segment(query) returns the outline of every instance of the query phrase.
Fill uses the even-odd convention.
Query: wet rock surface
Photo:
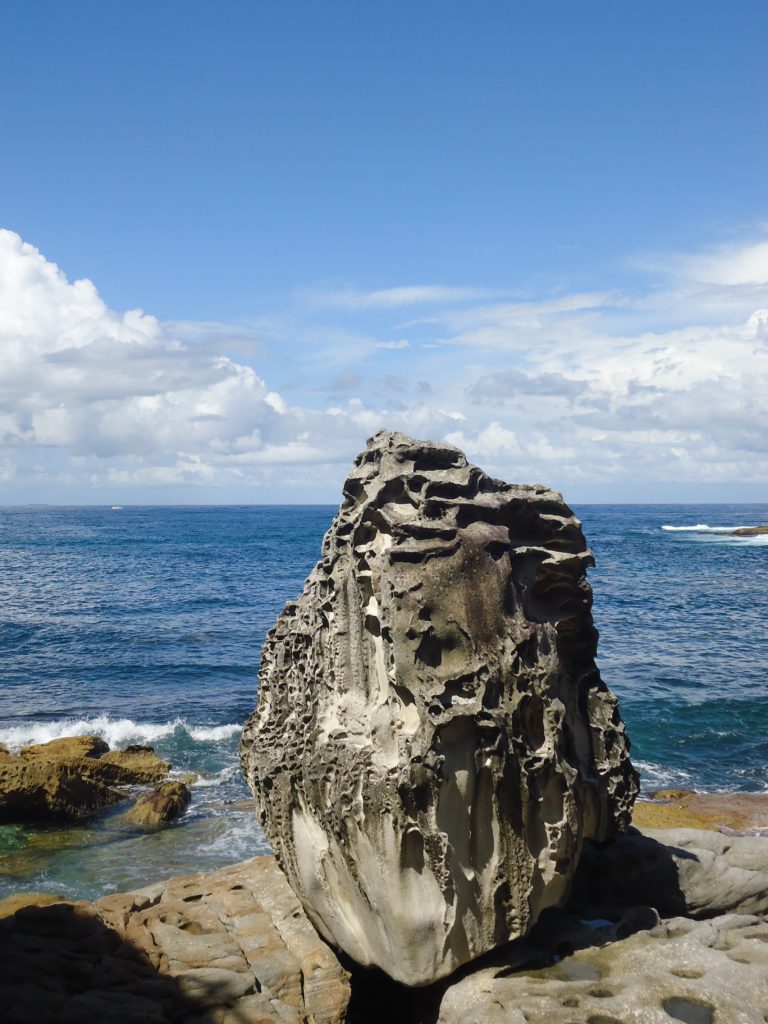
[[[113,785],[150,785],[158,783],[165,778],[171,767],[170,763],[162,760],[155,753],[152,747],[141,745],[131,745],[122,750],[108,751],[99,758],[98,771],[99,777]]]
[[[768,535],[768,524],[765,524],[757,526],[740,528],[733,531],[731,535],[736,536],[747,536],[745,537],[755,536]]]
[[[149,1024],[237,1024],[279,1021],[285,1024],[341,1024],[350,994],[347,976],[329,948],[318,937],[272,858],[263,857],[214,872],[176,878],[141,891],[110,896],[93,904],[65,902],[25,907],[0,920],[0,959],[4,965],[0,988],[0,1019],[6,1024],[90,1023]]]
[[[160,827],[179,817],[190,803],[191,795],[187,786],[178,780],[164,783],[147,793],[142,794],[131,809],[122,816],[121,820],[125,823],[150,828]]]
[[[88,819],[103,809],[120,802],[126,796],[114,788],[90,777],[86,758],[65,761],[8,757],[0,761],[0,822],[49,821],[75,821]]]
[[[0,822],[75,822],[87,820],[101,811],[128,798],[118,787],[155,784],[165,778],[171,766],[157,757],[151,747],[129,747],[122,751],[110,751],[105,741],[93,736],[77,736],[53,740],[47,743],[27,746],[15,754],[6,750],[0,751]]]
[[[245,727],[240,756],[269,840],[289,880],[321,934],[361,964],[374,964],[408,985],[425,985],[508,940],[527,933],[543,910],[566,899],[584,838],[608,840],[627,825],[638,785],[615,699],[602,682],[595,664],[596,641],[585,569],[593,563],[579,524],[558,493],[538,485],[509,485],[488,477],[454,448],[384,432],[371,439],[344,486],[344,501],[323,543],[322,558],[297,601],[286,606],[263,646],[258,708]]]

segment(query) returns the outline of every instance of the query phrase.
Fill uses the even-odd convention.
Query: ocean
[[[239,772],[237,746],[242,723],[255,706],[259,652],[265,634],[286,601],[296,597],[319,555],[321,540],[336,510],[329,506],[141,507],[0,507],[0,741],[12,748],[65,735],[96,732],[114,746],[148,742],[180,772],[197,772],[192,804],[182,820],[152,835],[119,825],[115,813],[83,828],[0,826],[0,896],[19,890],[51,891],[86,898],[137,887],[169,875],[210,868],[268,851]],[[768,786],[768,536],[744,539],[727,536],[726,528],[768,523],[768,505],[605,505],[575,507],[598,565],[590,572],[602,675],[619,698],[644,792],[667,785],[706,790],[765,792]]]

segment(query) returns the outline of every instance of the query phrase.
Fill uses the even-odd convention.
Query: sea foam
[[[701,523],[692,525],[662,525],[661,529],[665,531],[676,532],[699,532],[730,533],[742,527],[736,526],[711,526],[707,524]]]
[[[185,732],[194,742],[219,742],[235,735],[241,731],[242,725],[233,723],[215,726],[193,725],[180,717],[169,722],[159,723],[137,722],[129,718],[113,719],[106,716],[90,718],[68,718],[45,722],[31,722],[20,725],[0,728],[0,741],[13,751],[17,750],[29,744],[45,743],[55,739],[80,735],[95,735],[101,737],[113,748],[133,743],[152,743],[172,735],[178,730]]]
[[[768,544],[768,535],[742,536],[734,535],[734,531],[745,528],[742,526],[713,526],[702,523],[691,525],[673,525],[665,524],[661,526],[662,531],[714,535],[713,537],[731,544],[745,546],[763,546]]]

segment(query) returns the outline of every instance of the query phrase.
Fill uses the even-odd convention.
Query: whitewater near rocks
[[[323,543],[322,558],[297,601],[286,605],[262,650],[259,705],[244,731],[240,757],[267,835],[286,875],[321,934],[361,964],[375,964],[406,985],[426,985],[494,947],[527,933],[543,909],[566,899],[584,839],[608,840],[627,825],[638,786],[615,698],[604,685],[594,662],[597,640],[585,570],[593,562],[579,524],[558,493],[540,485],[510,485],[490,478],[454,448],[383,431],[371,440],[344,485],[344,500]]]

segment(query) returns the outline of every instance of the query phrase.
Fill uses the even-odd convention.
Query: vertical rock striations
[[[410,986],[430,983],[490,949],[528,932],[542,910],[565,900],[584,838],[607,840],[627,825],[638,786],[616,700],[603,683],[594,662],[597,638],[585,570],[593,561],[578,523],[558,493],[538,485],[510,485],[490,478],[452,447],[381,431],[360,455],[344,487],[344,500],[323,543],[322,557],[297,601],[287,604],[263,645],[258,708],[244,727],[241,759],[275,855],[321,934],[360,963],[377,965]]]

